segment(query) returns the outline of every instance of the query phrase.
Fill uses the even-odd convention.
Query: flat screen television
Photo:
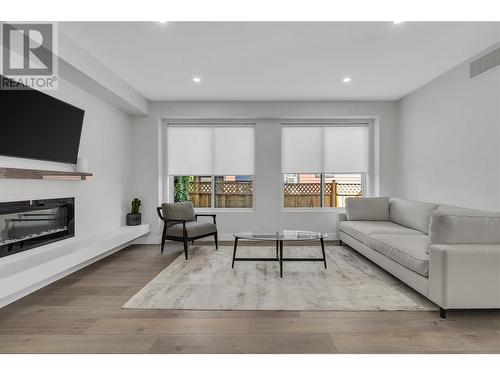
[[[84,115],[84,110],[36,90],[23,86],[23,89],[5,89],[0,86],[0,155],[76,164]],[[0,75],[1,80],[9,79]]]

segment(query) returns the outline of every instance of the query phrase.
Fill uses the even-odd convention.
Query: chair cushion
[[[374,234],[382,234],[421,235],[425,237],[421,232],[411,229],[389,221],[344,221],[339,224],[339,229],[349,235],[366,244],[368,243],[368,237]]]
[[[217,228],[215,224],[207,222],[189,221],[191,222],[186,222],[187,237],[190,238],[211,234],[217,231]],[[181,223],[172,225],[167,228],[167,236],[179,237],[183,237],[183,225]]]
[[[429,256],[425,250],[425,244],[428,236],[422,234],[418,235],[404,235],[382,234],[374,234],[369,237],[368,246],[409,269],[423,276],[428,277],[429,269]]]
[[[162,210],[163,214],[166,219],[176,220],[180,220],[195,221],[195,213],[193,205],[189,200],[185,202],[169,203],[162,203]]]
[[[362,220],[379,221],[389,221],[389,197],[365,198],[351,197],[346,199],[346,210],[347,220],[351,220],[358,221]]]
[[[389,212],[391,221],[396,223],[419,231],[428,234],[428,230],[430,222],[430,218],[432,211],[436,209],[439,205],[432,203],[414,201],[397,198],[392,198],[390,202]]]

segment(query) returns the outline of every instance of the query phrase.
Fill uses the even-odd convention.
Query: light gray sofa
[[[347,198],[346,203],[346,213],[339,213],[338,239],[363,255],[429,299],[440,307],[441,317],[446,318],[446,309],[500,308],[500,214],[432,203],[412,201],[396,198]]]

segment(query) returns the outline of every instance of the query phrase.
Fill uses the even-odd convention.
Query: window
[[[185,125],[169,124],[167,128],[167,165],[168,175],[173,177],[173,196],[175,202],[190,200],[196,208],[253,208],[253,190],[255,130],[253,126],[243,125],[234,126],[226,125]]]
[[[243,175],[237,176],[218,176],[214,177],[215,183],[215,208],[251,208],[253,205],[253,176]]]
[[[345,198],[359,196],[363,196],[363,174],[284,174],[284,184],[283,191],[285,208],[324,207],[328,208],[345,207]]]
[[[284,174],[284,207],[292,208],[303,207],[321,207],[321,178],[319,178],[314,174]]]
[[[195,208],[253,208],[253,176],[245,175],[240,175],[236,176],[174,176],[174,202],[191,201]]]
[[[369,131],[368,124],[358,123],[345,124],[283,125],[282,130],[282,148],[283,200],[285,208],[316,207],[344,207],[346,197],[364,195],[365,176],[368,171],[369,161]]]

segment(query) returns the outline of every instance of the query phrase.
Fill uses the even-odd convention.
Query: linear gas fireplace
[[[74,236],[74,198],[61,198],[55,199],[9,202],[0,202],[0,257],[7,256],[50,243]]]

